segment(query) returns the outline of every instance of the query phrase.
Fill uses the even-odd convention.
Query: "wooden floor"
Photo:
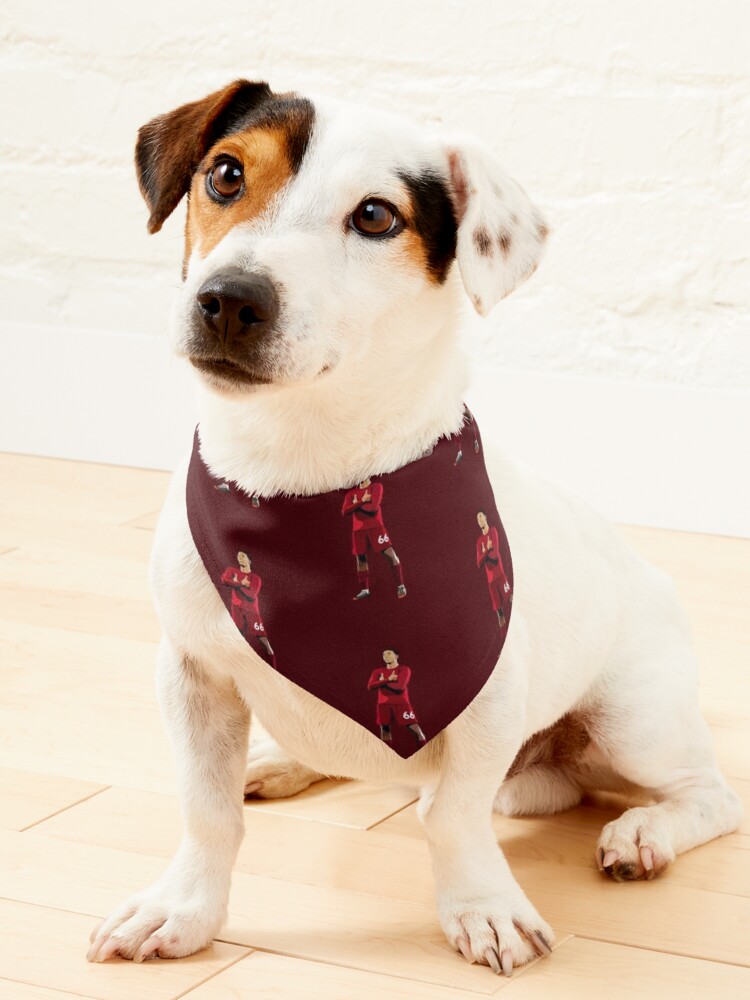
[[[750,998],[750,826],[679,859],[664,876],[650,883],[613,884],[596,872],[592,855],[599,827],[616,813],[604,799],[548,819],[495,819],[496,830],[518,879],[559,935],[555,954],[506,980],[465,962],[447,947],[436,919],[427,851],[409,789],[326,782],[289,801],[246,805],[247,834],[237,863],[227,927],[210,950],[182,961],[85,963],[88,932],[113,906],[157,876],[178,842],[180,826],[173,768],[154,697],[153,666],[158,627],[147,590],[146,567],[154,523],[166,486],[165,474],[28,457],[0,456],[0,920],[0,1000],[60,1000],[71,995],[110,1000],[280,998],[455,1000],[501,993],[510,1000],[613,998]],[[750,542],[653,530],[622,529],[636,546],[675,577],[691,617],[703,672],[701,695],[725,772],[750,805]]]

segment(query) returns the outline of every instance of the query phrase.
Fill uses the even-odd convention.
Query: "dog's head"
[[[534,272],[548,232],[544,222],[521,188],[501,171],[485,148],[469,138],[440,138],[393,116],[336,101],[311,101],[295,94],[274,94],[266,84],[238,80],[222,90],[151,121],[139,130],[136,158],[139,185],[150,210],[149,230],[156,233],[185,194],[188,202],[178,348],[215,388],[223,392],[254,391],[258,385],[287,384],[327,377],[356,360],[370,364],[403,351],[413,317],[439,315],[441,308],[452,308],[447,279],[456,260],[470,300],[482,315]]]

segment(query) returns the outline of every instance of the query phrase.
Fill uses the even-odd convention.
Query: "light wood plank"
[[[68,519],[60,516],[53,505],[44,518],[44,530],[40,532],[40,520],[38,516],[23,509],[3,513],[0,525],[0,539],[14,548],[39,547],[48,544],[67,547],[74,550],[77,555],[94,551],[107,552],[118,558],[137,557],[145,568],[153,542],[153,536],[132,526],[118,526],[96,522]]]
[[[246,833],[235,867],[236,871],[323,887],[341,888],[433,905],[434,889],[427,847],[423,839],[378,833],[379,827],[369,831],[321,822],[311,831],[307,822],[283,815],[272,815],[245,806]],[[104,801],[84,803],[36,827],[36,832],[62,839],[167,858],[173,854],[181,836],[181,820],[177,798],[112,787],[102,794]]]
[[[528,865],[540,862],[559,864],[567,869],[576,868],[588,874],[594,870],[594,853],[600,831],[606,823],[618,817],[626,808],[625,804],[597,806],[595,798],[590,804],[549,817],[513,817],[493,816],[493,827],[507,857],[515,866],[520,861]],[[713,841],[679,857],[659,881],[672,885],[701,890],[714,894],[722,893],[750,897],[750,836],[737,832]],[[423,841],[425,834],[412,806],[395,815],[377,827],[375,832],[400,835]]]
[[[144,515],[138,517],[130,521],[126,522],[127,526],[147,532],[154,532],[159,518],[160,511],[156,510]]]
[[[34,629],[41,622],[50,627],[105,636],[111,639],[135,639],[157,643],[160,636],[160,629],[151,602],[145,596],[141,599],[116,598],[93,594],[83,591],[48,590],[43,586],[28,586],[0,583],[0,621],[22,624],[28,629]]]
[[[470,969],[449,950],[436,923],[428,851],[407,790],[388,791],[328,781],[287,802],[258,803],[245,807],[247,834],[240,853],[226,937],[243,949],[255,945],[290,956],[254,953],[236,966],[241,970],[259,969],[257,981],[269,996],[366,996],[400,989],[410,996],[486,995],[499,987],[510,997],[626,996],[733,997],[750,995],[746,979],[748,914],[750,817],[738,833],[683,856],[664,877],[647,884],[615,886],[593,870],[592,853],[599,827],[617,812],[606,796],[555,818],[494,820],[518,880],[564,941],[572,929],[583,935],[508,984],[483,969]],[[26,833],[0,833],[0,889],[38,912],[39,921],[22,917],[18,953],[38,956],[38,925],[46,941],[56,930],[57,911],[74,910],[77,963],[95,919],[161,873],[180,836],[176,798],[166,793],[175,789],[172,762],[153,693],[154,645],[159,631],[146,587],[145,565],[167,478],[164,474],[15,456],[0,456],[0,657],[2,676],[0,764],[34,774],[0,781],[2,820],[21,826],[43,820]],[[750,675],[746,668],[750,644],[750,542],[626,527],[621,531],[640,551],[674,577],[692,624],[701,673],[701,704],[713,728],[720,764],[747,804],[750,797]],[[1,1000],[61,1000],[65,980],[54,976],[56,962],[66,976],[69,950],[44,956],[51,975],[41,984],[0,982]],[[229,970],[219,970],[212,983],[234,994]],[[83,801],[79,790],[118,784]],[[44,820],[48,806],[61,802],[62,811]],[[242,982],[239,994],[262,995]]]
[[[20,831],[47,818],[60,811],[90,797],[107,786],[99,784],[10,768],[0,767],[0,826],[7,829]]]
[[[567,830],[564,814],[547,818],[523,820],[495,817],[494,824],[517,880],[548,921],[577,935],[600,938],[640,948],[659,948],[669,952],[738,964],[750,964],[750,956],[743,924],[750,923],[750,897],[737,894],[737,888],[747,891],[748,839],[742,835],[709,844],[679,859],[666,873],[653,881],[616,884],[596,870],[592,857],[594,838],[584,845],[580,834]],[[378,826],[375,831],[395,832],[421,840],[422,834],[412,806]],[[568,814],[572,823],[577,824],[577,810]],[[717,913],[722,915],[721,932],[717,931]],[[728,849],[720,864],[710,863]],[[716,891],[717,882],[723,891]]]
[[[169,473],[91,463],[0,453],[0,524],[3,512],[23,509],[39,519],[41,536],[52,496],[57,516],[79,521],[117,525],[159,508],[163,502],[169,478]]]
[[[633,948],[575,937],[560,946],[549,961],[539,962],[524,975],[513,979],[503,994],[504,1000],[585,1000],[589,998],[605,998],[609,1000],[662,1000],[669,998],[684,1000],[746,1000],[750,995],[750,970],[646,949]]]
[[[341,829],[334,825],[309,831],[292,817],[267,814],[245,807],[246,834],[237,859],[236,870],[313,885],[342,888],[431,904],[434,892],[429,855],[423,832],[412,808],[368,831]],[[39,825],[36,832],[64,839],[169,858],[180,839],[181,823],[177,798],[113,788]],[[514,819],[495,817],[495,831],[511,864],[522,858],[529,866],[529,883],[523,885],[532,895],[535,887],[534,863],[539,861],[579,868],[588,873],[594,867],[593,851],[600,828],[618,812],[584,807],[552,818]],[[750,896],[750,837],[734,834],[681,857],[664,877],[672,884],[711,892]]]
[[[74,777],[87,781],[159,790],[176,788],[171,753],[158,708],[154,686],[155,645],[133,640],[113,640],[111,636],[34,625],[32,641],[24,622],[1,621],[0,660],[3,664],[3,692],[0,702],[0,730],[5,737],[0,746],[0,766],[17,767],[36,772]]]
[[[247,800],[246,809],[272,816],[276,815],[327,823],[360,829],[370,828],[416,800],[417,796],[413,788],[402,786],[380,786],[365,782],[329,780],[314,783],[304,791],[288,799],[264,800]]]
[[[217,942],[203,952],[179,961],[154,961],[138,965],[117,959],[103,964],[92,964],[84,961],[91,924],[91,916],[0,899],[0,924],[3,928],[3,948],[0,957],[0,977],[31,985],[38,989],[54,988],[64,993],[107,1000],[169,1000],[200,984],[249,953],[248,949]],[[0,992],[4,988],[0,979]]]
[[[190,1000],[238,1000],[248,998],[256,1000],[362,1000],[470,1000],[487,994],[384,975],[343,966],[308,961],[260,952],[253,952],[250,956],[213,978],[190,994]],[[487,968],[484,975],[498,991],[509,984],[507,980],[495,978]]]
[[[61,992],[57,990],[26,983],[16,982],[0,978],[0,1000],[71,1000],[71,996],[81,997],[85,1000],[93,1000],[80,993],[74,994]]]
[[[497,987],[493,977],[486,977],[486,969],[468,965],[450,948],[438,924],[434,904],[389,898],[347,890],[315,886],[235,872],[226,926],[221,931],[218,938],[229,943],[319,961],[345,965],[429,983],[490,993]],[[126,897],[153,881],[166,866],[163,859],[58,840],[31,831],[22,834],[0,831],[0,897],[35,905],[92,914],[92,925]],[[560,942],[568,935],[558,929]]]
[[[116,555],[106,546],[100,549],[81,548],[56,540],[41,539],[35,543],[29,542],[8,553],[0,562],[0,586],[16,585],[25,589],[51,593],[84,593],[88,596],[113,600],[139,601],[147,596],[147,552],[138,551],[145,548],[143,535],[129,532],[138,543],[130,546],[129,551]],[[115,529],[111,534],[115,536],[119,533]]]

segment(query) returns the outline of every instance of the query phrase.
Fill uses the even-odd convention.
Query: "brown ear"
[[[135,161],[139,187],[151,213],[148,224],[149,233],[157,232],[190,187],[193,173],[207,151],[231,126],[233,122],[272,95],[267,83],[238,80],[223,89],[154,119],[139,129],[135,152]]]

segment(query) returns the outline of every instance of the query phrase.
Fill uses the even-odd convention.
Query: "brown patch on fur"
[[[194,249],[203,258],[237,225],[254,219],[264,212],[273,198],[294,173],[289,154],[287,130],[281,124],[270,126],[261,126],[233,134],[217,143],[193,178],[189,199],[185,239],[185,261]],[[244,191],[237,200],[224,204],[216,203],[206,191],[206,179],[218,157],[224,155],[231,156],[242,164],[244,175]]]
[[[507,231],[501,231],[498,237],[498,243],[501,253],[505,258],[509,255],[512,243],[512,237]]]
[[[488,232],[483,228],[479,228],[473,232],[473,241],[478,253],[482,256],[490,256],[492,253],[492,242]]]
[[[591,737],[582,715],[571,712],[563,716],[549,728],[539,731],[523,744],[507,773],[506,780],[532,766],[544,764],[560,768],[565,768],[575,764],[591,742]]]
[[[186,104],[149,122],[139,130],[135,154],[136,169],[140,190],[151,212],[148,225],[149,232],[156,233],[189,188],[193,173],[208,149],[229,126],[234,116],[242,114],[272,96],[267,84],[238,80],[198,101]]]
[[[548,238],[549,230],[547,226],[543,223],[539,223],[537,227],[537,235],[540,240],[544,241]]]
[[[408,264],[423,272],[429,272],[424,244],[413,229],[407,228],[398,236],[398,243],[399,253],[405,257]]]
[[[194,176],[210,150],[227,137],[253,131],[264,132],[283,139],[285,168],[284,179],[299,168],[308,144],[314,121],[314,110],[311,102],[294,94],[273,94],[265,82],[238,80],[221,90],[214,92],[201,100],[184,105],[149,122],[139,130],[135,158],[139,186],[150,211],[149,232],[157,232],[182,198],[194,185]],[[256,156],[262,164],[270,159],[279,160],[275,148],[270,155],[262,149],[243,150],[243,155]],[[194,233],[186,236],[188,254]]]

